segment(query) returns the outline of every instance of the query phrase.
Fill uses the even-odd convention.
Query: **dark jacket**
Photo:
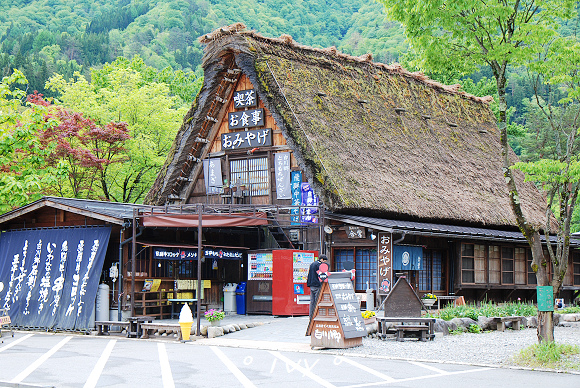
[[[318,271],[321,263],[318,259],[310,265],[308,274],[307,285],[309,287],[321,287],[321,283],[319,279],[317,271]]]

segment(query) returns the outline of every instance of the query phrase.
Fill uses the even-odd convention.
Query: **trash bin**
[[[242,282],[237,285],[236,292],[236,294],[237,314],[241,315],[245,315],[246,313],[246,282]]]
[[[231,313],[236,312],[236,293],[237,283],[228,283],[223,287],[224,297],[224,312]]]

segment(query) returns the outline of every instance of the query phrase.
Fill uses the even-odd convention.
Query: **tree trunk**
[[[505,74],[505,70],[506,66],[501,66],[496,62],[491,64],[497,86],[499,101],[499,116],[498,125],[500,133],[500,141],[502,149],[503,173],[508,188],[510,204],[520,230],[528,242],[532,252],[532,268],[536,274],[537,282],[537,286],[550,286],[548,277],[547,268],[548,263],[545,258],[541,242],[541,236],[539,230],[531,226],[527,221],[522,211],[517,188],[512,170],[510,169],[511,165],[509,154],[510,147],[508,142],[507,125],[506,81]],[[538,312],[538,322],[537,333],[539,342],[548,341],[554,341],[553,312]]]
[[[538,317],[537,315],[538,322],[537,331],[538,343],[547,342],[554,342],[554,336],[553,311],[538,311]]]

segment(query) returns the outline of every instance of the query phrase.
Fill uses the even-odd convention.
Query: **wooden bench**
[[[423,341],[427,341],[427,333],[429,330],[429,325],[395,325],[396,335],[396,340],[401,342],[404,341],[404,332],[412,332],[419,333],[418,340]]]
[[[505,331],[506,326],[506,322],[511,322],[512,324],[512,329],[515,330],[519,330],[520,328],[520,324],[522,320],[523,316],[511,316],[509,317],[493,317],[493,320],[496,322],[498,331]]]
[[[385,317],[377,316],[376,318],[379,323],[379,328],[383,339],[386,338],[387,331],[386,324],[389,323],[394,323],[395,332],[398,338],[399,332],[396,328],[400,326],[404,326],[407,328],[414,326],[418,326],[425,327],[429,332],[424,334],[426,334],[426,338],[433,340],[435,336],[434,331],[435,318],[406,317]],[[404,334],[405,329],[401,330]],[[411,332],[411,329],[406,330]]]
[[[142,334],[140,338],[145,339],[149,338],[157,332],[162,332],[160,331],[169,332],[174,332],[178,334],[178,340],[182,339],[181,327],[179,323],[141,323],[140,328],[141,326]]]
[[[108,335],[110,326],[119,326],[123,329],[128,329],[129,327],[129,322],[119,321],[96,321],[95,323],[96,327],[97,325],[98,335]]]

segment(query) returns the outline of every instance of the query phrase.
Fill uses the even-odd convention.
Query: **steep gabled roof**
[[[297,44],[288,36],[268,39],[237,24],[213,32],[199,39],[206,45],[204,59],[205,81],[199,96],[185,119],[166,162],[147,198],[148,203],[163,204],[177,194],[175,188],[192,177],[183,166],[191,161],[190,151],[197,146],[195,140],[203,129],[206,137],[213,132],[203,128],[215,97],[232,68],[239,69],[250,79],[267,109],[271,112],[303,170],[326,206],[334,212],[411,220],[452,222],[470,225],[516,226],[510,206],[502,170],[499,134],[495,118],[487,104],[491,99],[472,96],[460,91],[458,85],[446,86],[430,80],[421,73],[410,73],[399,66],[373,63],[370,56],[354,57],[339,53],[334,49],[315,49]],[[523,174],[517,176],[524,213],[534,225],[544,225],[545,199],[532,183],[523,183]],[[208,151],[207,147],[197,154],[204,158]],[[190,182],[188,194],[195,182]]]

